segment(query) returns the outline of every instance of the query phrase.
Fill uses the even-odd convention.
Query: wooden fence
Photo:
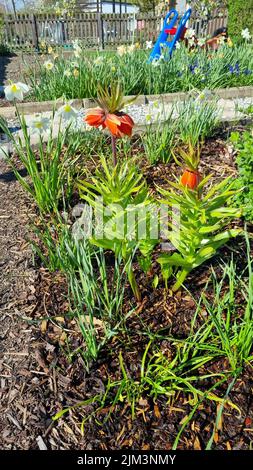
[[[33,50],[39,50],[40,43],[43,41],[53,44],[60,45],[66,48],[71,47],[71,44],[74,39],[80,39],[86,47],[93,48],[114,48],[121,44],[129,44],[133,42],[138,42],[143,43],[148,40],[155,42],[163,23],[164,17],[147,14],[112,14],[90,13],[76,13],[71,17],[60,17],[54,14],[45,14],[27,15],[29,14],[7,15],[4,18],[4,36],[6,44],[14,49]],[[207,33],[210,35],[218,28],[227,24],[227,19],[226,14],[222,16],[216,15],[208,22]],[[197,36],[201,37],[204,33],[205,24],[202,19],[192,18],[189,25],[196,31]]]

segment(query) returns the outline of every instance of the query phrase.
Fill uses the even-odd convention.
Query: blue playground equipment
[[[186,29],[186,25],[191,16],[192,10],[191,8],[186,11],[179,24],[178,28],[174,27],[178,19],[178,13],[174,8],[166,15],[164,23],[163,28],[151,53],[148,62],[151,62],[155,60],[159,60],[164,51],[168,52],[168,56],[171,58],[174,49],[176,44],[185,33]],[[168,41],[168,36],[174,36],[172,40]]]

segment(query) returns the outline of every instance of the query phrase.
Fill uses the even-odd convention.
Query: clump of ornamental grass
[[[186,102],[178,103],[175,110],[178,115],[176,126],[179,138],[179,140],[184,144],[189,144],[193,147],[197,146],[201,143],[208,137],[212,136],[214,131],[220,123],[220,116],[217,105],[217,100],[213,98],[209,100],[205,98],[205,93],[199,95],[196,99],[192,98]]]

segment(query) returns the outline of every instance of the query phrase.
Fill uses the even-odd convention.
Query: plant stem
[[[180,288],[187,276],[190,271],[186,269],[182,269],[182,270],[179,275],[175,284],[174,285],[173,284],[172,291],[175,292]]]
[[[127,269],[127,271],[128,279],[135,297],[138,302],[141,302],[141,294],[137,283],[136,280],[133,270],[131,266],[130,265]]]
[[[111,138],[112,150],[113,160],[113,162],[114,168],[117,164],[117,156],[116,143],[116,139],[112,134]]]

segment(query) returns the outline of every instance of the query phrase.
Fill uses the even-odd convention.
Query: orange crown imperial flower
[[[127,114],[120,111],[121,109],[135,100],[135,98],[124,98],[119,83],[113,85],[108,89],[98,88],[98,97],[97,102],[99,107],[88,109],[84,119],[87,124],[94,127],[100,127],[107,128],[114,137],[122,138],[126,135],[131,137],[134,124],[133,119]]]
[[[86,114],[85,118],[85,122],[89,125],[94,127],[98,127],[102,126],[103,128],[107,128],[113,136],[120,138],[125,136],[123,135],[131,136],[134,125],[133,119],[128,115],[121,112],[109,113],[98,107],[97,108],[89,109]]]
[[[198,186],[201,180],[201,176],[199,172],[196,170],[185,169],[180,181],[183,186],[187,187],[192,190],[195,190]]]

